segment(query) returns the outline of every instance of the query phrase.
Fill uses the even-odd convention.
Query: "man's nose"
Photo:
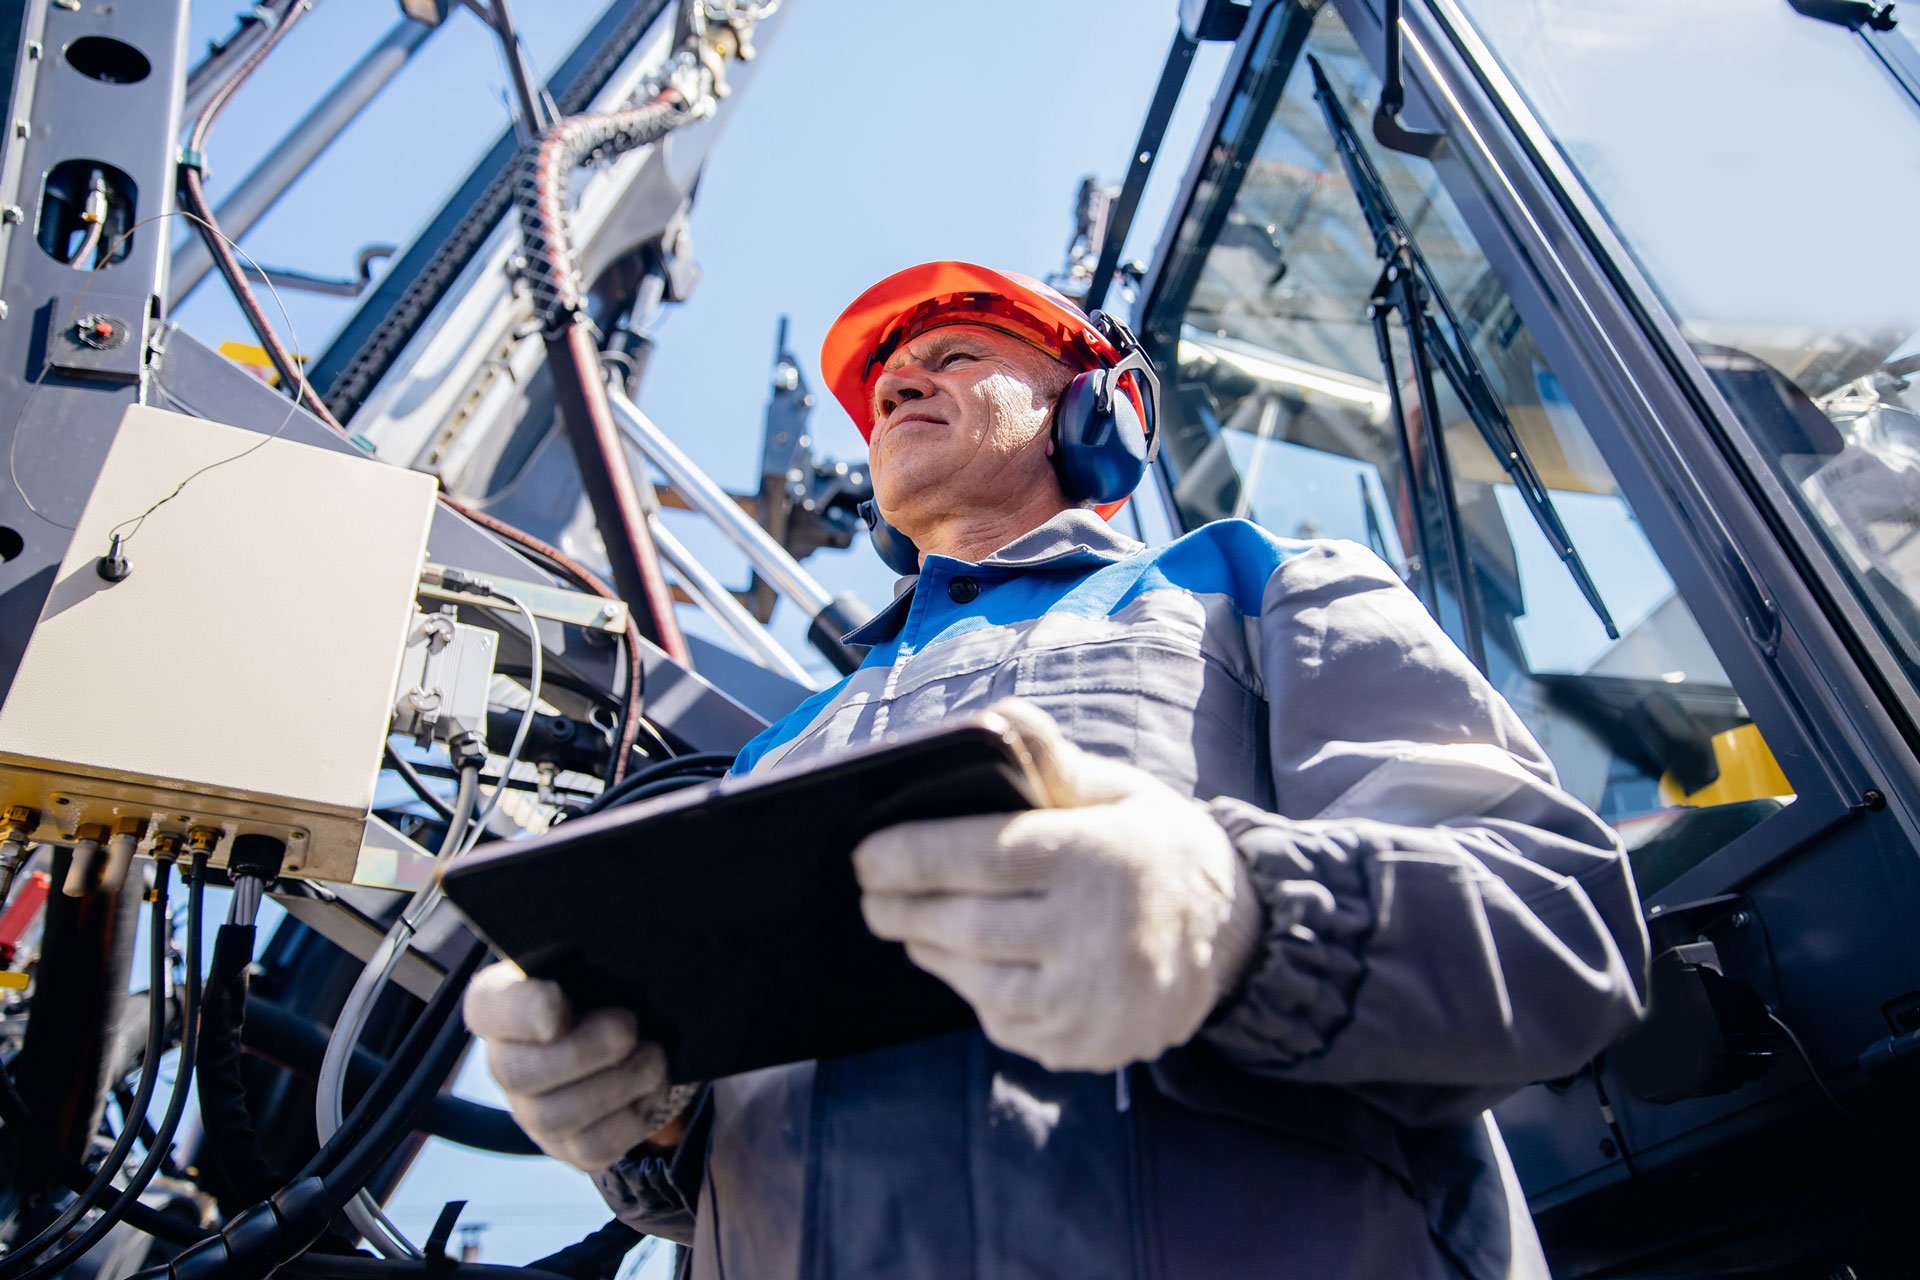
[[[916,365],[908,364],[882,373],[875,384],[875,403],[881,417],[890,416],[901,404],[927,396],[930,392],[924,373]]]

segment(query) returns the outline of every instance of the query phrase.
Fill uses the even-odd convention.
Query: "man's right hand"
[[[680,1126],[676,1120],[695,1090],[668,1084],[664,1052],[657,1044],[639,1040],[631,1012],[623,1009],[599,1009],[575,1021],[568,1000],[556,984],[530,978],[511,962],[492,965],[476,974],[464,999],[467,1026],[487,1043],[488,1064],[517,1122],[543,1151],[591,1174],[608,1168],[645,1140],[675,1142]]]

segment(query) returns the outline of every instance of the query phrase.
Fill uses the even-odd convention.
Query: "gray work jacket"
[[[885,611],[849,638],[873,646],[862,667],[748,744],[735,771],[765,771],[1020,695],[1041,705],[1084,749],[1128,760],[1205,801],[1248,863],[1267,921],[1252,971],[1190,1044],[1114,1075],[1051,1073],[970,1031],[836,1060],[777,1068],[714,1082],[675,1156],[633,1155],[595,1179],[611,1206],[637,1228],[693,1245],[693,1275],[750,1280],[942,1277],[1485,1277],[1545,1276],[1538,1245],[1488,1106],[1521,1085],[1574,1072],[1641,1014],[1647,941],[1624,855],[1612,831],[1562,790],[1533,736],[1380,559],[1351,542],[1279,540],[1246,521],[1221,521],[1151,550],[1080,509],[1063,513],[976,565],[935,555]]]

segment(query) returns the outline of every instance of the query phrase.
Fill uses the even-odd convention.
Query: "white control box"
[[[374,461],[137,405],[127,410],[0,713],[0,807],[25,806],[38,817],[30,838],[68,842],[82,823],[142,822],[142,852],[160,835],[184,837],[196,827],[216,839],[214,863],[220,865],[235,835],[260,831],[288,841],[287,874],[348,881],[355,875],[425,555],[437,484],[431,477]],[[118,530],[130,570],[120,582],[107,581],[96,568]]]

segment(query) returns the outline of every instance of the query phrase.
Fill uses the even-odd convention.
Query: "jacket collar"
[[[982,567],[1022,569],[1112,563],[1132,557],[1145,545],[1118,532],[1095,512],[1084,508],[1070,508],[1015,538],[978,563]],[[919,574],[898,579],[895,598],[870,620],[841,637],[845,644],[872,647],[894,634],[904,622],[919,580]]]

